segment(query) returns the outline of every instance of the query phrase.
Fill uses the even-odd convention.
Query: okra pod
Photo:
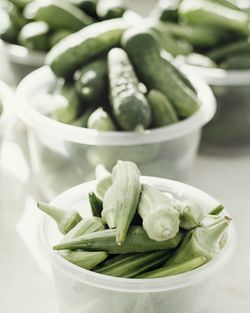
[[[111,201],[111,205],[113,205],[115,216],[115,223],[117,228],[116,239],[116,244],[121,245],[124,243],[129,226],[135,214],[138,204],[141,190],[140,177],[140,172],[136,165],[132,162],[126,161],[119,161],[114,167],[112,171],[112,185],[110,189],[111,196],[113,197],[113,201]],[[104,201],[104,209],[107,202]]]
[[[90,251],[105,251],[110,254],[123,254],[154,251],[161,250],[173,249],[177,247],[180,243],[183,237],[183,232],[178,232],[174,238],[168,240],[162,241],[155,241],[149,238],[142,226],[130,226],[126,238],[125,242],[121,245],[117,245],[116,241],[117,229],[108,229],[103,231],[99,231],[91,234],[81,236],[60,244],[54,246],[54,250],[63,250],[67,249],[72,250],[80,249]]]
[[[161,267],[152,271],[141,274],[137,276],[136,277],[136,278],[141,279],[141,278],[145,279],[152,278],[159,278],[163,277],[172,276],[187,272],[199,267],[206,263],[206,258],[203,256],[199,256],[184,262],[177,265],[173,265],[169,266]]]
[[[102,218],[108,226],[111,229],[116,227],[115,214],[115,203],[113,187],[112,185],[107,191],[104,196],[103,203]]]
[[[201,222],[204,216],[203,210],[201,208],[197,203],[189,199],[186,200],[182,201],[181,200],[182,209],[180,213],[180,227],[187,230],[197,227]]]
[[[116,256],[110,260],[108,260],[102,264],[97,268],[94,271],[98,273],[107,275],[111,276],[131,278],[144,272],[151,269],[156,268],[160,266],[170,257],[171,253],[170,251],[166,251],[157,251],[142,253],[130,254],[120,255]]]
[[[101,217],[101,213],[103,209],[103,204],[101,200],[96,196],[94,192],[90,192],[88,196],[90,205],[91,207],[92,215],[97,217]]]
[[[141,195],[138,207],[138,211],[143,220],[143,227],[148,236],[152,239],[156,241],[164,241],[175,237],[179,230],[180,221],[178,212],[174,209],[171,203],[161,192],[149,185],[143,184],[142,189]]]
[[[67,233],[79,223],[82,219],[82,218],[78,212],[74,210],[65,210],[43,202],[38,202],[37,207],[45,213],[47,214],[54,219],[57,224],[58,228],[62,234],[66,234]]]

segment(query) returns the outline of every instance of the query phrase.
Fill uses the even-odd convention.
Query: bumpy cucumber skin
[[[110,51],[108,55],[109,77],[111,98],[111,102],[114,116],[117,122],[122,129],[127,131],[134,130],[139,124],[145,128],[148,127],[151,121],[151,114],[150,107],[145,96],[141,92],[139,88],[139,82],[131,64],[125,51],[119,48],[115,48]]]
[[[178,121],[178,117],[172,105],[166,97],[165,95],[160,92],[156,90],[151,90],[147,96],[148,102],[149,102],[151,106],[152,116],[152,127],[161,127],[169,125]]]
[[[50,0],[45,2],[34,2],[34,6],[37,5],[35,12],[34,19],[46,22],[50,27],[50,28],[55,30],[66,29],[73,31],[77,31],[90,24],[94,21],[78,8],[67,1]],[[26,9],[28,12],[28,7]]]
[[[54,246],[54,250],[63,250],[67,249],[72,250],[81,249],[89,251],[105,251],[111,254],[122,254],[153,251],[162,250],[173,249],[177,247],[180,243],[183,237],[183,233],[179,232],[174,238],[169,240],[158,242],[153,240],[149,238],[141,226],[130,226],[125,242],[121,246],[117,245],[116,240],[116,229],[110,229],[93,233],[92,234],[84,235],[61,244]]]
[[[108,88],[108,84],[107,65],[106,59],[101,58],[86,65],[80,69],[74,74],[75,86],[77,93],[81,100],[94,108],[102,104],[107,101]]]
[[[122,34],[127,26],[123,19],[114,19],[96,23],[88,26],[81,30],[65,38],[52,48],[47,56],[46,62],[57,76],[69,77],[79,68],[97,55],[103,54],[108,51],[113,47],[119,44]]]
[[[199,106],[199,100],[193,90],[189,88],[177,74],[178,69],[173,70],[172,66],[169,61],[161,56],[157,42],[151,33],[147,30],[133,29],[126,31],[122,39],[122,43],[130,58],[141,81],[147,86],[148,90],[155,89],[160,91],[170,99],[174,106],[179,116],[184,117],[188,117],[198,110]]]
[[[99,0],[96,7],[97,15],[102,19],[110,19],[122,17],[126,9],[122,1],[120,0]]]
[[[31,22],[33,23],[26,24],[21,30],[18,37],[18,42],[22,45],[26,47],[31,50],[47,51],[49,47],[48,39],[49,29],[48,25],[44,22]]]

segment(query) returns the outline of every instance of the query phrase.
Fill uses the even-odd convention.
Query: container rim
[[[148,130],[142,133],[115,131],[99,131],[70,125],[56,121],[42,114],[31,105],[29,100],[32,94],[38,90],[41,91],[45,84],[52,84],[55,79],[54,75],[48,66],[44,66],[28,75],[21,81],[16,91],[17,105],[15,105],[15,110],[18,117],[25,123],[39,131],[46,131],[50,134],[67,141],[76,143],[92,145],[104,145],[113,146],[117,145],[122,146],[154,143],[177,138],[192,132],[200,128],[210,120],[214,116],[216,107],[216,100],[209,86],[198,78],[193,77],[192,81],[198,92],[198,95],[201,100],[201,105],[198,111],[188,118],[175,124],[165,127]]]
[[[37,51],[34,51],[30,50],[23,46],[15,44],[12,44],[0,39],[3,44],[5,50],[10,60],[15,63],[24,65],[29,66],[39,67],[44,65],[46,53]]]
[[[47,238],[46,233],[48,226],[49,218],[44,216],[41,220],[38,232],[38,245],[48,261],[65,275],[69,276],[77,281],[99,288],[122,292],[135,292],[139,293],[152,292],[159,292],[176,289],[192,285],[206,279],[224,267],[232,256],[236,246],[236,235],[233,223],[229,224],[228,239],[226,245],[218,254],[214,259],[199,268],[185,273],[170,277],[149,279],[137,279],[113,277],[100,274],[81,268],[67,261],[58,253],[52,250]],[[212,207],[217,206],[219,202],[204,192],[194,187],[177,181],[160,178],[142,176],[141,179],[142,182],[154,185],[158,188],[166,188],[169,192],[174,192],[182,190],[186,196],[188,195],[193,199]],[[95,187],[96,181],[91,181],[74,187],[62,193],[51,202],[54,205],[62,205],[65,201],[69,202],[69,198],[73,199],[83,194],[84,188],[89,190]]]
[[[189,65],[183,62],[182,62],[181,66],[183,70],[187,73],[191,73],[196,75],[201,78],[206,82],[211,85],[226,86],[248,86],[250,83],[250,69],[242,70],[226,70],[219,68],[208,68],[199,66]]]
[[[13,119],[14,121],[13,114],[13,105],[12,101],[13,99],[13,94],[10,88],[5,82],[1,81],[0,82],[0,100],[3,106],[3,111],[1,115],[0,116],[0,127],[8,122]]]

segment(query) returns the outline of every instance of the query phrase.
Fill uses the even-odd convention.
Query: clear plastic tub
[[[235,147],[239,151],[250,148],[250,70],[235,70],[227,71],[220,69],[213,69],[184,65],[184,69],[189,73],[195,74],[200,77],[209,84],[213,91],[217,101],[217,110],[213,119],[204,129],[203,135],[203,139],[208,151],[220,152],[223,151],[227,153],[229,149],[235,151]]]
[[[202,312],[208,305],[211,299],[211,291],[215,288],[218,271],[225,267],[235,248],[236,237],[233,225],[229,225],[228,238],[226,245],[214,259],[201,267],[190,272],[170,277],[154,279],[132,279],[112,277],[99,274],[86,270],[74,265],[67,261],[51,248],[55,244],[59,241],[61,237],[54,222],[45,216],[41,222],[39,231],[38,244],[41,251],[51,265],[60,309],[62,313],[125,313],[129,312],[138,313],[193,313]],[[191,186],[178,182],[160,178],[142,177],[142,181],[152,185],[164,192],[170,192],[180,199],[190,198],[197,202],[207,211],[219,204],[216,200],[207,194]],[[84,217],[91,214],[87,199],[88,193],[95,188],[95,180],[75,187],[58,196],[52,203],[58,206],[66,208],[77,208]]]
[[[14,118],[12,110],[12,92],[11,90],[4,82],[0,81],[0,105],[2,105],[2,112],[0,115],[0,150],[3,138],[5,133],[11,126],[13,124]]]
[[[15,109],[18,116],[28,127],[28,134],[33,170],[45,192],[45,196],[50,198],[74,185],[93,178],[95,166],[99,163],[103,163],[110,170],[119,159],[135,161],[144,175],[160,176],[168,178],[183,179],[187,177],[199,145],[202,126],[211,119],[215,111],[215,99],[209,87],[198,79],[193,79],[202,103],[199,110],[193,115],[187,119],[170,126],[147,131],[143,133],[127,132],[102,132],[61,123],[47,117],[41,113],[49,103],[49,98],[41,101],[41,97],[46,93],[53,91],[56,80],[50,69],[46,66],[35,71],[26,77],[17,88]]]
[[[45,53],[41,52],[32,51],[22,46],[13,44],[7,43],[1,40],[2,45],[4,54],[6,59],[8,63],[9,70],[11,71],[11,80],[16,84],[20,82],[25,76],[34,70],[44,65],[45,61]]]

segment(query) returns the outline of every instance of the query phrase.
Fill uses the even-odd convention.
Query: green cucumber
[[[33,1],[34,0],[8,0],[8,1],[17,7],[22,10],[22,9],[26,8],[24,7]]]
[[[122,0],[99,0],[96,7],[97,15],[102,19],[110,19],[122,17],[124,13],[126,10],[125,6]]]
[[[158,242],[153,240],[149,238],[141,226],[130,226],[125,242],[121,246],[117,245],[116,241],[116,237],[117,233],[116,229],[108,229],[103,231],[99,231],[91,234],[81,236],[68,241],[57,245],[52,248],[55,250],[63,250],[67,249],[72,250],[80,249],[88,251],[105,251],[111,254],[123,254],[143,252],[147,252],[160,250],[175,249],[180,243],[183,237],[183,233],[179,232],[173,239]]]
[[[108,87],[108,83],[107,66],[106,58],[101,58],[90,63],[86,65],[74,73],[75,87],[78,95],[81,100],[94,108],[106,102],[107,102]]]
[[[118,277],[122,277],[131,278],[144,272],[148,270],[151,270],[160,266],[171,256],[171,252],[162,250],[164,251],[157,251],[142,253],[119,255],[107,260],[103,263],[98,266],[94,271],[101,274],[106,275]]]
[[[150,14],[150,16],[156,19],[160,20],[164,22],[168,21],[172,21],[177,22],[178,20],[178,8],[181,1],[182,0],[172,0],[168,1],[164,0],[161,0],[157,2],[157,3]]]
[[[29,22],[22,14],[22,12],[15,6],[11,6],[10,10],[8,11],[9,17],[11,21],[16,27],[20,29]]]
[[[199,99],[193,90],[188,86],[184,82],[180,77],[178,69],[169,61],[161,56],[159,47],[157,42],[153,36],[149,31],[134,28],[125,32],[122,41],[124,47],[128,54],[140,79],[146,86],[149,90],[154,89],[161,91],[165,96],[169,98],[179,116],[186,117],[191,115],[199,109]]]
[[[225,59],[220,65],[220,67],[229,70],[239,70],[250,69],[250,54],[241,54],[237,55],[231,56]]]
[[[18,36],[18,43],[22,45],[31,50],[46,51],[49,49],[48,35],[50,30],[49,29],[48,25],[44,22],[33,22],[26,24],[21,30]]]
[[[98,18],[96,11],[96,7],[99,0],[71,0],[69,1],[78,7],[82,10],[88,15],[96,19],[97,18]]]
[[[53,72],[58,76],[66,77],[71,75],[82,66],[98,55],[103,54],[115,46],[119,44],[121,36],[126,28],[126,23],[121,19],[115,19],[99,22],[91,25],[67,37],[61,41],[51,49],[47,56],[46,63],[49,64]]]
[[[244,34],[249,34],[249,17],[245,12],[229,8],[223,5],[217,3],[204,0],[183,0],[179,8],[179,13],[182,20],[190,24],[205,25],[221,29],[229,30],[237,32]]]
[[[108,113],[109,112],[104,111],[102,107],[100,107],[90,114],[87,125],[87,127],[101,131],[115,131],[116,129],[116,127],[111,117]]]
[[[122,129],[127,131],[134,130],[139,124],[146,128],[148,127],[151,121],[151,114],[150,107],[144,94],[140,91],[139,82],[131,64],[125,51],[119,48],[114,48],[109,52],[108,56],[109,76],[110,84],[111,102],[114,116],[117,122]]]
[[[75,32],[79,30],[92,23],[94,21],[78,8],[67,1],[51,0],[44,1],[42,0],[37,0],[29,4],[25,9],[24,14],[26,17],[33,18],[36,20],[43,21],[47,23],[51,29],[58,30],[63,29],[67,29]]]
[[[49,39],[50,43],[50,47],[52,47],[60,41],[69,35],[72,34],[72,31],[68,30],[62,30],[64,29],[56,31],[55,32],[51,34]]]
[[[8,20],[6,26],[0,29],[0,38],[4,41],[15,44],[16,43],[18,38],[19,30],[12,22]]]
[[[151,107],[152,117],[152,127],[161,127],[169,125],[178,121],[178,117],[171,103],[167,97],[159,91],[155,90],[150,90],[149,94],[147,96],[148,101]]]

